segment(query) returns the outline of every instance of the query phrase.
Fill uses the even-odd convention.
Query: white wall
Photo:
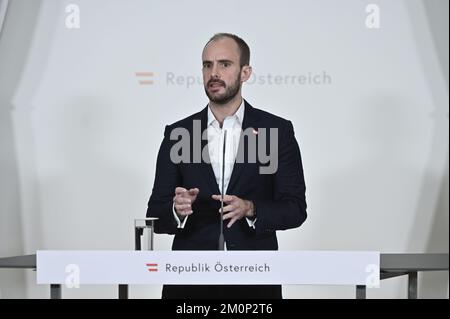
[[[156,156],[162,138],[164,126],[203,108],[207,102],[201,82],[190,86],[167,82],[167,75],[201,77],[201,49],[210,36],[217,32],[231,32],[242,36],[250,45],[254,72],[267,82],[255,81],[244,86],[244,97],[255,106],[292,120],[302,153],[307,187],[308,219],[302,228],[278,233],[282,250],[306,249],[377,250],[384,252],[448,252],[448,74],[442,70],[448,60],[448,40],[430,20],[448,24],[447,2],[439,1],[426,5],[421,1],[331,1],[230,1],[225,5],[212,2],[88,0],[68,1],[36,1],[12,0],[9,6],[0,43],[1,153],[2,184],[0,199],[0,254],[5,255],[31,254],[37,249],[133,249],[133,218],[144,217],[153,182]],[[19,271],[21,278],[7,280],[0,274],[1,297],[24,297],[47,298],[48,288],[34,285],[35,273]],[[285,298],[354,298],[354,287],[289,286],[284,289]],[[421,276],[421,297],[447,297],[447,272]],[[405,279],[390,279],[382,283],[382,288],[367,292],[370,298],[404,298],[406,294]],[[331,78],[331,83],[318,84],[267,83],[268,77],[317,74],[324,72]],[[116,288],[92,286],[63,291],[65,297],[116,297]],[[381,11],[381,29],[367,29],[365,6],[370,3],[378,4]],[[72,3],[80,5],[80,29],[68,29],[65,25],[65,6]],[[159,298],[161,287],[132,287],[131,297]],[[153,85],[140,86],[134,72],[154,71]],[[159,235],[156,240],[157,249],[170,249],[171,236]]]

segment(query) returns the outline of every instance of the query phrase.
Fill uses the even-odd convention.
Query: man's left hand
[[[223,207],[223,211],[224,215],[223,216],[223,220],[231,219],[227,226],[229,229],[236,221],[241,219],[245,217],[249,218],[254,216],[254,203],[248,200],[244,200],[234,195],[224,195],[224,203],[228,205]],[[212,199],[220,201],[222,196],[223,195],[212,195]],[[218,212],[220,213],[221,208]]]

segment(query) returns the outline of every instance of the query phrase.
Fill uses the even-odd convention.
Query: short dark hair
[[[204,48],[210,43],[214,41],[219,40],[223,38],[230,38],[234,40],[237,44],[240,52],[240,66],[241,68],[246,65],[249,65],[250,61],[250,51],[249,47],[245,41],[236,35],[229,33],[218,33],[209,39]]]

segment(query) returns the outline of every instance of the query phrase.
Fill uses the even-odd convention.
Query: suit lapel
[[[258,120],[258,116],[254,111],[254,109],[248,102],[244,100],[245,109],[244,114],[244,119],[242,125],[242,132],[249,128],[257,129]],[[243,172],[246,165],[245,163],[237,163],[235,160],[231,176],[226,193],[229,194],[236,194],[236,184]],[[238,150],[238,154],[247,154],[247,150],[243,139],[243,135],[241,133],[241,137],[239,143]]]
[[[220,194],[220,191],[216,181],[216,178],[211,164],[210,163],[209,151],[208,146],[208,139],[201,139],[201,149],[203,153],[202,155],[202,160],[200,166],[201,175],[206,179],[209,186],[212,194]],[[201,132],[206,134],[207,125],[208,111],[208,105],[200,112],[201,120]],[[204,154],[205,162],[203,159]]]

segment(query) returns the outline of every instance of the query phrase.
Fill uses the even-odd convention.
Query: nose
[[[218,70],[217,64],[213,64],[212,68],[211,69],[211,78],[217,79],[221,77],[220,76]]]

